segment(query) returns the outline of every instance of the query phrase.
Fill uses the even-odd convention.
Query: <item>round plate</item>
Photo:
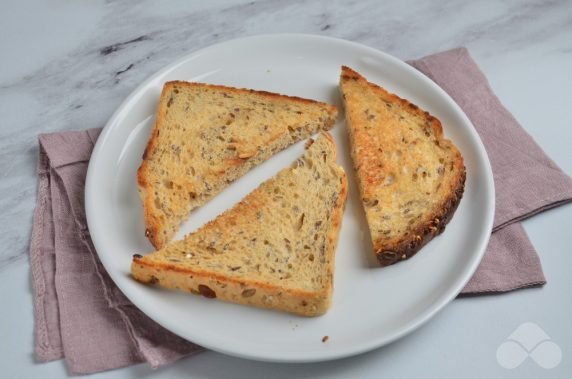
[[[483,254],[491,232],[494,209],[494,189],[491,169],[485,150],[471,122],[451,98],[428,78],[398,59],[371,48],[348,41],[309,35],[267,35],[235,40],[215,45],[190,54],[152,76],[129,96],[110,119],[96,144],[89,166],[86,187],[86,210],[90,232],[101,261],[116,284],[131,301],[156,322],[180,336],[210,349],[241,357],[268,361],[301,362],[329,360],[361,353],[386,344],[410,332],[432,317],[460,292],[475,270]],[[329,102],[339,106],[341,116],[332,131],[338,148],[338,161],[348,173],[349,195],[336,254],[335,288],[332,308],[323,317],[311,318],[216,301],[179,292],[158,289],[135,282],[129,275],[132,254],[153,251],[145,237],[142,208],[136,189],[136,173],[153,121],[162,85],[169,80],[198,81],[270,91]],[[454,141],[463,154],[467,169],[467,180],[464,197],[455,215],[443,234],[424,247],[414,258],[386,268],[377,267],[350,160],[347,135],[338,88],[340,65],[348,65],[372,81],[426,109],[442,121],[446,136]],[[194,212],[176,238],[194,230],[232,206],[256,187],[302,154],[304,141],[278,154],[237,181],[206,205]],[[324,336],[330,336],[326,343],[321,342]]]

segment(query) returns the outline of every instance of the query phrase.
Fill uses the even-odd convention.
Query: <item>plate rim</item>
[[[473,275],[482,259],[489,241],[493,226],[495,207],[495,191],[491,163],[483,143],[470,119],[450,95],[426,75],[412,67],[405,62],[385,52],[360,43],[339,38],[303,33],[270,33],[237,38],[216,43],[191,51],[176,59],[171,63],[156,71],[140,83],[118,106],[105,125],[95,145],[90,158],[86,177],[84,195],[86,219],[96,253],[106,271],[114,283],[131,302],[146,315],[163,327],[184,339],[202,346],[208,349],[232,356],[260,361],[291,363],[321,362],[334,360],[361,354],[394,342],[422,326],[450,303],[462,290]],[[98,245],[101,249],[98,236],[99,232],[94,219],[94,194],[97,192],[93,183],[100,153],[117,124],[116,120],[121,116],[133,99],[137,96],[155,80],[196,56],[208,54],[210,50],[219,49],[230,44],[269,38],[291,38],[321,40],[363,49],[403,67],[418,80],[423,81],[444,97],[462,118],[463,122],[470,126],[468,131],[475,142],[475,146],[483,159],[487,196],[490,200],[484,227],[488,232],[485,238],[480,239],[477,253],[472,258],[469,264],[465,265],[463,279],[450,289],[447,294],[431,305],[428,311],[405,326],[382,338],[373,338],[353,349],[345,349],[338,353],[295,358],[270,354],[263,356],[239,352],[219,346],[211,346],[208,341],[191,341],[183,337],[176,326],[168,325],[152,316],[147,306],[140,304],[127,293],[116,278],[119,274],[107,269],[110,265],[107,259],[99,254]]]

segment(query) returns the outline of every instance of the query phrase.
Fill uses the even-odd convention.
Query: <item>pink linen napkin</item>
[[[129,302],[113,283],[99,261],[86,226],[84,207],[84,182],[90,155],[100,130],[92,129],[84,131],[55,133],[40,136],[39,179],[38,195],[30,251],[30,259],[35,310],[35,351],[40,362],[64,358],[71,374],[87,374],[144,362],[155,368],[201,351],[201,347],[182,339],[157,325]],[[518,221],[529,216],[572,199],[572,180],[548,158],[494,95],[484,76],[465,49],[456,49],[410,62],[415,67],[427,75],[449,93],[470,118],[485,144],[493,168],[497,199],[494,232],[478,270],[462,292],[470,294],[510,291],[514,289],[544,284],[545,280],[538,256]]]
[[[42,361],[64,358],[71,374],[87,374],[147,361],[154,368],[203,350],[203,349],[167,331],[146,316],[128,301],[111,280],[98,259],[87,228],[84,207],[84,185],[89,159],[100,129],[91,129],[86,131],[57,133],[40,136],[39,187],[30,252],[35,308],[35,348],[38,359]]]
[[[519,288],[546,284],[539,259],[522,226],[518,221],[572,200],[572,179],[567,175],[548,157],[497,98],[484,75],[465,48],[458,48],[429,56],[408,63],[433,80],[455,100],[472,122],[485,146],[491,163],[495,185],[496,205],[492,236],[486,253],[476,273],[463,290],[463,294],[510,291]]]

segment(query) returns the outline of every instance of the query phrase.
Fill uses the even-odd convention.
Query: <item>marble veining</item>
[[[109,0],[71,1],[53,0],[0,1],[0,247],[0,267],[2,310],[0,357],[2,378],[65,378],[67,369],[61,361],[38,365],[33,358],[33,314],[27,254],[36,194],[37,135],[41,133],[103,126],[120,103],[144,79],[172,61],[199,48],[238,37],[272,33],[308,33],[331,36],[363,43],[407,60],[458,46],[467,46],[503,103],[565,172],[572,174],[571,143],[572,33],[572,7],[568,0],[509,0],[461,1],[291,0],[133,1]],[[568,204],[523,222],[540,255],[548,283],[544,288],[524,290],[505,295],[455,300],[420,330],[388,346],[351,358],[324,363],[290,365],[248,361],[211,352],[153,371],[144,365],[93,375],[97,378],[167,377],[172,378],[258,378],[437,377],[480,378],[484,377],[561,378],[572,372],[572,330],[569,323],[572,307],[569,298],[572,235],[569,231],[572,209]],[[524,321],[537,322],[564,351],[561,366],[551,370],[540,369],[531,360],[512,371],[500,367],[495,358],[497,347]]]
[[[455,2],[451,1],[425,2],[410,0],[395,2],[359,1],[269,1],[218,1],[200,5],[179,3],[171,8],[158,10],[159,5],[151,1],[137,3],[110,1],[100,5],[95,30],[55,59],[45,61],[39,69],[0,82],[0,117],[2,124],[0,131],[0,223],[1,233],[0,270],[25,258],[27,250],[36,189],[35,171],[38,133],[103,126],[116,107],[145,78],[178,57],[207,45],[238,37],[266,33],[296,32],[328,35],[364,43],[404,59],[418,57],[429,53],[462,45],[469,47],[474,56],[486,64],[503,64],[505,51],[518,55],[533,53],[550,55],[555,59],[570,59],[570,42],[572,35],[572,13],[566,1]],[[26,56],[10,57],[14,65]]]

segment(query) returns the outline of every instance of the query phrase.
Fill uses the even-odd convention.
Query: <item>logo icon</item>
[[[496,354],[497,362],[503,367],[507,369],[513,369],[519,366],[529,357],[542,368],[547,369],[551,369],[556,367],[560,364],[562,356],[562,352],[559,346],[551,340],[549,336],[536,324],[531,322],[527,322],[520,325],[498,348]]]

